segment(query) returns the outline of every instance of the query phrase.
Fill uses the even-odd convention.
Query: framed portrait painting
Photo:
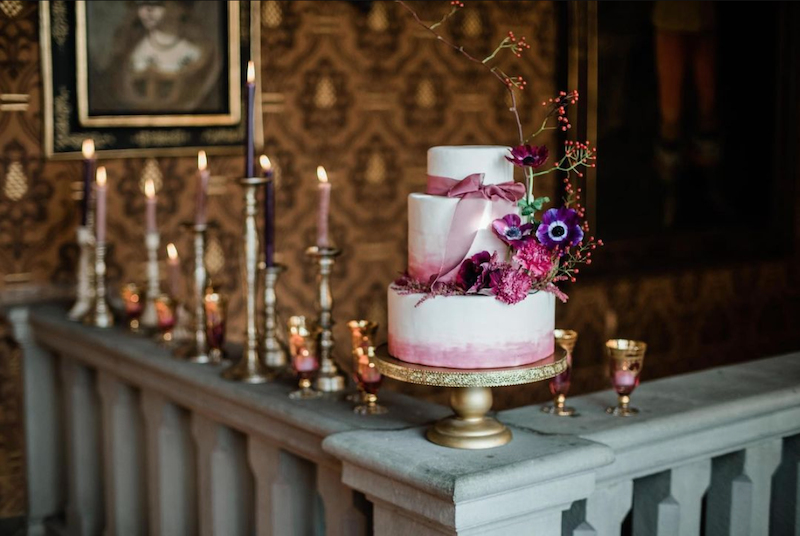
[[[82,140],[92,137],[100,154],[122,157],[190,155],[202,148],[211,153],[240,153],[244,137],[243,87],[247,61],[253,59],[259,73],[258,2],[232,1],[55,1],[41,2],[40,13],[42,68],[44,91],[44,145],[47,156],[54,159],[79,158]]]

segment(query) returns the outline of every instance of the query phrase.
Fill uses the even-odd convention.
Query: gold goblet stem
[[[245,345],[241,358],[234,364],[222,372],[222,377],[229,380],[250,383],[265,383],[271,379],[270,373],[259,354],[256,319],[257,309],[256,301],[258,257],[258,238],[256,222],[257,208],[257,187],[266,183],[266,179],[258,177],[243,178],[239,181],[244,187],[245,214],[244,227],[244,270],[246,323],[245,328]]]

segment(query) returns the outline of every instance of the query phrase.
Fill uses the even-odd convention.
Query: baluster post
[[[631,508],[633,499],[633,483],[630,479],[613,483],[600,483],[591,495],[583,501],[576,501],[569,510],[564,513],[562,524],[563,534],[575,536],[606,536],[619,535],[624,520]]]
[[[705,527],[707,536],[738,535],[765,535],[769,533],[769,522],[772,476],[780,462],[782,442],[781,438],[773,438],[747,448],[744,450],[714,459],[712,463],[712,479],[707,498],[707,513]]]
[[[65,416],[65,437],[67,460],[67,495],[66,516],[69,533],[74,536],[94,536],[102,532],[104,525],[103,492],[103,480],[100,448],[99,443],[100,427],[97,412],[97,398],[93,387],[94,379],[90,371],[84,367],[66,358],[61,358],[60,367],[63,389]]]

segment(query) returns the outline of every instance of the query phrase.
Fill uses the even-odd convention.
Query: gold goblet
[[[155,304],[157,316],[157,328],[159,333],[158,340],[163,344],[167,346],[171,346],[173,342],[173,331],[176,324],[176,304],[170,296],[162,293],[155,298]]]
[[[209,357],[212,363],[219,363],[226,357],[223,348],[225,339],[227,312],[227,300],[214,286],[210,285],[206,288],[204,300],[206,327],[206,332],[209,348]]]
[[[359,350],[362,350],[362,355],[368,348],[376,346],[374,340],[378,327],[377,323],[367,320],[351,320],[346,324],[351,331],[352,351],[352,377],[357,386],[358,391],[347,395],[346,400],[352,402],[362,402],[364,392],[359,380],[358,370],[359,364]]]
[[[361,415],[374,415],[387,413],[388,409],[384,406],[377,403],[377,393],[381,385],[383,377],[376,367],[375,358],[375,350],[374,346],[369,346],[365,351],[362,347],[357,349],[358,362],[356,366],[356,376],[358,385],[360,390],[363,394],[363,403],[354,408],[354,412]]]
[[[575,330],[554,329],[554,335],[556,344],[567,352],[566,359],[567,361],[566,370],[550,379],[549,386],[551,394],[554,398],[554,404],[541,407],[542,412],[548,413],[557,416],[573,416],[575,413],[575,408],[565,406],[566,396],[570,387],[571,380],[572,360],[572,355],[578,338],[578,334]]]
[[[605,348],[608,359],[608,369],[613,386],[618,395],[618,405],[606,408],[606,412],[612,415],[626,417],[637,414],[639,410],[630,406],[630,396],[639,383],[639,376],[642,368],[647,345],[641,341],[625,339],[611,339],[606,342]]]
[[[319,361],[316,354],[315,339],[306,325],[306,320],[304,316],[291,316],[288,322],[289,332],[289,348],[292,367],[299,379],[299,388],[288,395],[292,399],[301,400],[314,399],[322,396],[322,392],[314,389],[311,384],[319,369]]]
[[[139,319],[144,311],[144,298],[140,288],[136,283],[128,283],[122,287],[120,294],[124,304],[125,313],[128,320],[130,330],[135,333],[141,332]]]

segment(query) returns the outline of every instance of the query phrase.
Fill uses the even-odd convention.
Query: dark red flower
[[[468,293],[473,293],[478,291],[487,286],[489,270],[492,258],[488,251],[484,251],[476,254],[471,257],[464,260],[459,269],[455,281],[456,285]]]
[[[546,146],[521,145],[509,149],[512,156],[504,157],[513,164],[520,167],[526,167],[537,168],[544,164],[549,156],[549,152]]]

